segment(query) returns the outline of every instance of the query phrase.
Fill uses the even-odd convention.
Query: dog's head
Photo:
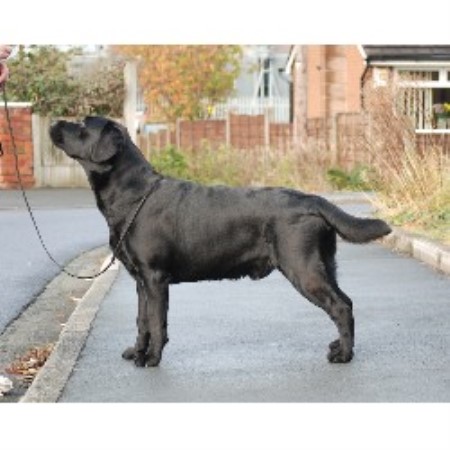
[[[50,128],[50,136],[54,145],[60,148],[70,157],[77,160],[86,169],[90,171],[103,172],[112,166],[111,161],[124,147],[129,137],[125,128],[121,125],[111,120],[101,117],[96,117],[88,116],[81,122],[74,122],[61,120],[53,124]]]

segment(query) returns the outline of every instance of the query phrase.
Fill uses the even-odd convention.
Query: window
[[[271,78],[272,74],[271,71],[271,62],[270,58],[264,58],[260,63],[260,83],[258,91],[258,97],[267,98],[271,96]]]
[[[401,88],[402,95],[400,101],[403,112],[410,116],[417,131],[448,130],[450,133],[450,71],[446,68],[434,68],[430,69],[414,68],[407,69],[403,68],[396,70],[396,78],[398,86]]]
[[[419,82],[424,81],[439,81],[439,71],[413,70],[398,70],[398,76],[401,81]]]

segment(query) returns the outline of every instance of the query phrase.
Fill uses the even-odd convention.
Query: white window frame
[[[433,63],[418,63],[410,62],[390,63],[390,66],[394,68],[393,75],[393,80],[398,87],[424,89],[450,89],[450,60],[449,62]],[[401,79],[400,72],[402,71],[434,71],[439,73],[438,80],[432,80],[412,81]],[[431,133],[442,134],[450,134],[450,128],[434,128],[430,127],[416,128],[416,133],[433,134]],[[431,97],[430,94],[429,109],[432,108]],[[422,122],[427,122],[426,117],[422,117]],[[427,111],[432,115],[432,110]]]

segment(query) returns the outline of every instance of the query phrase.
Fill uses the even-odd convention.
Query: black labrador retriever
[[[164,176],[156,172],[133,143],[123,125],[102,117],[87,117],[82,123],[59,121],[52,125],[50,132],[53,143],[81,164],[86,172],[100,211],[104,216],[110,229],[110,245],[114,249],[122,237],[125,228],[128,230],[117,252],[118,257],[136,282],[139,302],[137,321],[138,333],[135,345],[123,353],[124,358],[133,360],[137,366],[157,366],[160,362],[163,349],[167,340],[168,284],[188,281],[234,279],[247,276],[259,280],[278,268],[304,297],[327,312],[337,327],[340,337],[329,345],[328,361],[335,363],[344,363],[352,360],[354,341],[354,324],[351,299],[338,288],[335,269],[336,233],[348,242],[365,243],[390,233],[390,227],[382,220],[353,217],[323,198],[284,188],[233,188],[222,186],[210,187]],[[130,226],[130,219],[136,215]]]

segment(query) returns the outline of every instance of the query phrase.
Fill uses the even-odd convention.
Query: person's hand
[[[8,68],[5,62],[0,61],[0,88],[7,79],[9,74],[9,72]]]
[[[4,45],[0,45],[0,87],[7,79],[9,74],[9,70],[4,60],[9,57],[10,53],[12,52],[13,46]]]
[[[13,49],[13,46],[7,45],[0,45],[0,60],[3,60],[8,58],[11,53]]]

